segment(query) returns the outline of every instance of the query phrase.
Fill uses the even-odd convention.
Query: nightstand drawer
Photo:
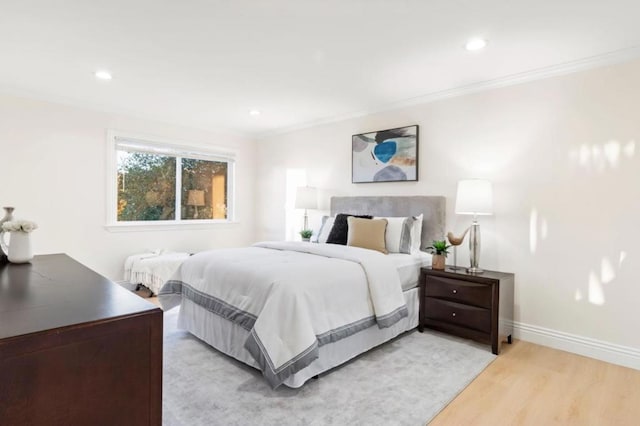
[[[425,296],[432,297],[443,298],[452,301],[490,309],[491,308],[492,296],[491,286],[482,284],[436,276],[429,276],[426,281]]]
[[[433,298],[427,296],[424,300],[425,306],[425,312],[426,318],[442,321],[464,327],[488,333],[491,331],[491,318],[490,311],[491,310]]]

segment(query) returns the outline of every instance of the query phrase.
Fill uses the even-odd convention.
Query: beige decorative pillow
[[[347,245],[374,250],[387,254],[388,252],[385,245],[385,233],[388,221],[385,219],[364,219],[351,216],[348,219],[348,230]]]

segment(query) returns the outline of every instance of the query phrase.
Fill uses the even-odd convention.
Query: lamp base
[[[468,273],[473,274],[480,274],[484,272],[483,270],[479,268],[480,246],[480,227],[474,214],[474,219],[470,229],[469,247],[470,251],[470,267],[466,269]]]

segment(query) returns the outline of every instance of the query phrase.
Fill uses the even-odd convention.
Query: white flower
[[[23,232],[28,233],[38,228],[38,226],[35,222],[24,220],[16,220],[12,221],[5,222],[2,226],[2,230],[6,232]]]
[[[36,223],[35,222],[27,221],[23,221],[21,227],[24,232],[30,232],[34,230],[38,227]]]
[[[10,232],[17,231],[17,222],[13,221],[7,221],[9,222],[5,222],[2,226],[2,230],[6,232]]]

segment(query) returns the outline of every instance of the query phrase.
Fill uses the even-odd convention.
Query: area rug
[[[165,313],[163,407],[163,425],[170,426],[224,425],[416,425],[425,425],[468,385],[495,357],[487,346],[430,331],[422,333],[411,331],[358,357],[344,365],[311,380],[298,390],[282,386],[274,391],[270,388],[259,372],[217,351],[188,333],[176,328],[178,309]]]

